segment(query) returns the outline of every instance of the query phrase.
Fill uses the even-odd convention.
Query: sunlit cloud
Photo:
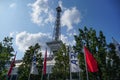
[[[21,32],[16,34],[15,42],[16,40],[16,45],[17,45],[19,50],[23,52],[28,49],[28,47],[35,45],[37,43],[39,43],[42,49],[47,47],[46,42],[51,40],[50,34],[46,33],[40,33],[42,32],[36,33],[32,34],[34,33],[29,33],[25,31]]]
[[[75,41],[74,40],[70,40],[69,37],[62,34],[61,37],[61,39],[63,42],[64,43],[67,45],[75,45]]]
[[[40,26],[45,26],[43,25],[49,24],[49,23],[54,25],[56,16],[55,13],[56,15],[56,11],[53,9],[52,8],[49,4],[50,1],[53,1],[51,0],[37,0],[33,3],[29,3],[28,5],[32,10],[31,15],[30,13],[32,22]],[[64,6],[63,7],[62,1],[59,1],[58,3],[60,7],[61,5],[63,15],[62,13],[61,15],[61,23],[62,25],[60,26],[67,27],[67,31],[71,30],[72,28],[73,30],[73,25],[77,24],[81,22],[81,15],[79,10],[75,7],[67,8]]]
[[[15,8],[17,6],[16,3],[13,3],[8,6],[11,8]]]
[[[78,11],[76,7],[73,7],[70,9],[65,10],[63,14],[61,19],[62,25],[62,26],[66,26],[68,29],[68,31],[72,29],[73,29],[73,25],[75,24],[79,24],[77,23],[81,22],[81,16],[79,10]]]
[[[54,11],[51,9],[48,3],[49,0],[37,0],[33,3],[29,3],[28,6],[31,7],[32,11],[30,15],[31,15],[31,19],[33,22],[34,23],[41,26],[44,26],[45,24],[52,23],[55,21]]]

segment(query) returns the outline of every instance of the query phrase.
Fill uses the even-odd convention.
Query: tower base
[[[53,53],[53,56],[56,52],[57,54],[57,51],[62,47],[60,46],[64,43],[60,40],[58,41],[54,41],[48,42],[46,43],[50,49]]]

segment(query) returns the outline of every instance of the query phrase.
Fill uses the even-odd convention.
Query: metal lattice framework
[[[61,31],[60,27],[61,29],[60,24],[61,23],[60,20],[61,15],[60,17],[61,11],[62,11],[60,6],[59,5],[56,9],[57,13],[56,18],[55,25],[53,33],[53,40],[49,42],[46,42],[46,43],[50,49],[53,53],[54,54],[58,51],[63,43],[62,42],[60,38],[61,33],[60,29]]]
[[[53,33],[53,40],[57,41],[60,40],[61,31],[60,26],[61,25],[60,22],[61,24],[60,20],[61,14],[60,16],[61,11],[62,11],[60,6],[59,5],[56,9],[57,13],[55,24],[54,30]]]

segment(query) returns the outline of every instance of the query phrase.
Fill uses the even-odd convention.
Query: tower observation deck
[[[61,24],[60,19],[61,15],[60,15],[62,11],[60,6],[59,5],[56,9],[57,12],[55,24],[53,34],[53,40],[49,42],[46,42],[46,43],[50,49],[53,53],[53,57],[54,55],[60,48],[63,43],[62,42],[60,38],[61,34],[61,31],[60,22]]]

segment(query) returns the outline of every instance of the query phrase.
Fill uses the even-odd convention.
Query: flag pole
[[[79,72],[79,80],[80,80],[80,70]]]
[[[28,80],[30,79],[30,74],[31,74],[30,72],[29,74]],[[30,71],[31,73],[31,67],[30,65]]]
[[[86,72],[87,80],[89,80],[88,72],[87,68],[86,57],[85,52],[83,49],[84,53],[84,58],[85,62]],[[82,48],[84,49],[84,47]]]
[[[47,75],[48,80],[49,80],[49,66],[48,68],[48,77]]]
[[[42,80],[43,76],[44,77],[46,78],[45,74],[46,76],[46,65],[47,53],[47,47],[45,53],[45,54],[43,67],[41,80]]]
[[[30,79],[30,72],[29,75],[28,80]]]
[[[48,68],[48,80],[49,80],[51,70],[51,66],[52,66],[51,64]],[[50,61],[52,59],[51,54],[51,50],[49,55]]]
[[[43,79],[43,70],[42,68],[41,80]]]
[[[28,80],[30,79],[30,75],[31,73],[30,74],[29,72],[29,75]],[[30,71],[31,72],[31,69],[32,65],[30,67]],[[33,56],[35,54],[34,52]]]
[[[7,74],[5,80],[8,80],[8,77]]]
[[[28,80],[30,79],[31,72],[32,64],[30,67],[30,71],[29,75]],[[34,51],[34,53],[33,56],[35,53]]]
[[[14,58],[11,63],[9,70],[7,74],[7,79],[8,79],[12,72],[15,62],[17,51],[16,54],[15,53]],[[10,79],[11,80],[11,76]]]
[[[71,58],[70,53],[69,49],[70,51],[70,46],[68,46],[68,49],[69,59],[70,71],[70,80],[72,80],[71,68],[71,61],[70,58],[71,60],[70,56]]]
[[[43,78],[43,69],[42,67],[41,79],[42,80]],[[44,68],[44,65],[43,66]]]
[[[79,79],[80,80],[80,67],[79,69],[79,73],[78,71]],[[79,58],[78,60],[78,68],[79,66]],[[78,55],[78,54],[77,53],[77,55]]]
[[[11,75],[10,80],[12,80],[13,75]]]
[[[18,73],[17,75],[15,80],[19,79],[18,78]]]

